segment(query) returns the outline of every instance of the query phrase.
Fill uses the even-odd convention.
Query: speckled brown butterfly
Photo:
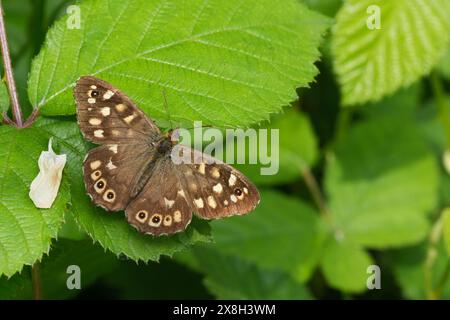
[[[257,189],[244,175],[232,167],[196,150],[180,145],[176,145],[182,153],[188,153],[193,161],[189,163],[175,163],[170,157],[175,144],[172,138],[172,130],[165,134],[125,95],[108,83],[95,77],[85,76],[77,81],[74,93],[77,105],[77,113],[78,123],[85,138],[100,145],[87,153],[83,166],[86,189],[94,202],[107,210],[114,211],[125,210],[128,222],[140,232],[155,235],[168,235],[185,230],[192,218],[192,212],[204,219],[213,219],[245,214],[253,210],[259,202],[260,197]]]

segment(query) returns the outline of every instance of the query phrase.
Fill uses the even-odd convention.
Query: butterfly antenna
[[[170,124],[170,129],[173,130],[173,125],[171,117],[168,109],[168,105],[166,96],[166,92],[164,88],[162,91],[162,92],[164,100],[164,105],[168,119],[168,120]]]

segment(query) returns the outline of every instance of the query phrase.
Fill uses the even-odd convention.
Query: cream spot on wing
[[[223,200],[225,201],[223,202],[225,206],[228,206],[229,202],[227,200]]]
[[[114,191],[112,189],[108,189],[103,195],[103,200],[104,200],[111,203],[112,202],[115,200],[115,196],[116,196]]]
[[[111,145],[109,146],[109,150],[116,154],[117,154],[118,150],[118,145],[116,144]]]
[[[109,116],[111,111],[109,107],[102,107],[100,111],[102,115],[106,117],[107,116]]]
[[[110,90],[108,90],[104,93],[103,98],[105,100],[107,100],[111,98],[114,94],[114,92]]]
[[[159,227],[162,221],[162,215],[156,213],[152,215],[148,222],[149,226],[155,227]]]
[[[102,121],[101,119],[96,118],[93,118],[89,119],[89,124],[94,125],[100,125]]]
[[[189,186],[191,190],[195,192],[197,189],[197,185],[195,183],[191,183]]]
[[[103,132],[104,134],[104,130],[100,129],[94,131],[94,136],[98,138],[102,138],[104,137]]]
[[[197,208],[202,208],[204,207],[204,203],[202,198],[197,198],[199,199],[194,199],[194,204],[195,204]]]
[[[216,208],[217,204],[213,196],[209,196],[207,199],[208,204],[211,208],[215,209],[213,208]]]
[[[135,217],[139,222],[144,223],[146,220],[148,216],[148,212],[144,210],[140,210],[140,211],[136,213]]]
[[[95,180],[99,179],[101,175],[101,171],[99,170],[97,170],[92,173],[91,174],[91,179],[95,181]]]
[[[180,190],[177,192],[178,194],[179,195],[184,198],[185,198],[185,195],[184,190]]]
[[[100,168],[101,162],[100,160],[94,160],[96,161],[92,161],[90,164],[90,166],[92,170],[96,170],[99,166]]]
[[[217,178],[221,177],[220,176],[220,172],[218,168],[217,167],[213,167],[211,170],[211,173],[212,177]]]
[[[217,183],[217,184],[213,186],[213,191],[216,193],[221,194],[223,190],[223,188],[221,184],[222,183]]]
[[[175,201],[174,200],[170,200],[165,197],[164,196],[164,200],[166,207],[170,209],[170,207],[171,209]]]
[[[90,104],[94,104],[96,101],[96,99],[94,98],[88,98],[88,103]]]
[[[167,214],[164,218],[163,223],[164,226],[171,226],[172,224],[172,216],[168,215]]]
[[[90,88],[94,90],[95,89],[97,89],[97,86],[95,85],[91,85]]]
[[[178,210],[176,210],[173,214],[174,221],[177,223],[181,222],[181,212]]]
[[[88,111],[92,111],[94,109],[90,107],[89,106]]]
[[[112,132],[112,135],[117,136],[118,136],[120,132],[119,131],[119,130],[114,129],[110,132]]]
[[[126,105],[122,104],[117,104],[115,107],[118,112],[122,112],[127,108]]]
[[[109,159],[109,161],[106,166],[109,170],[112,170],[117,168],[118,167],[113,164],[111,159]]]
[[[136,117],[136,114],[134,113],[124,118],[124,121],[128,124],[130,124],[132,120]]]
[[[243,189],[244,189],[244,193],[247,194],[248,194],[248,190],[245,186]]]
[[[201,163],[198,168],[198,172],[202,174],[203,176],[205,173],[205,164],[203,163]]]
[[[228,181],[230,187],[231,186],[232,186],[236,183],[237,179],[235,175],[231,174]]]
[[[231,195],[230,198],[232,202],[236,203],[238,200],[236,196],[235,195]]]

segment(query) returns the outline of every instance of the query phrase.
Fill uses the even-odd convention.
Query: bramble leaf
[[[436,204],[438,185],[438,167],[433,155],[428,149],[411,113],[404,112],[401,105],[395,110],[386,107],[378,109],[378,113],[373,112],[372,117],[354,126],[336,147],[335,155],[330,156],[326,171],[325,187],[330,199],[330,209],[337,228],[342,230],[345,237],[358,244],[375,248],[382,248],[416,243],[425,237],[429,226],[426,215]]]
[[[30,265],[41,258],[44,253],[48,253],[52,237],[56,237],[58,231],[64,220],[64,214],[67,210],[66,205],[70,200],[69,189],[66,176],[63,177],[58,196],[50,209],[40,209],[36,208],[28,195],[30,184],[39,172],[38,159],[41,151],[47,150],[49,135],[35,128],[28,128],[19,130],[9,126],[0,126],[0,255],[0,275],[10,276],[22,269],[23,265]]]
[[[337,22],[333,31],[332,49],[334,56],[334,64],[341,88],[343,105],[349,105],[358,104],[370,101],[375,101],[417,80],[428,73],[439,61],[448,47],[450,39],[450,21],[448,17],[450,10],[450,2],[446,0],[423,1],[419,0],[350,0],[345,2],[337,16]],[[378,9],[379,13],[380,29],[376,28]]]
[[[310,10],[296,0],[273,1],[269,0],[189,1],[137,0],[123,1],[101,0],[87,0],[80,3],[81,29],[70,29],[67,25],[67,16],[60,19],[49,32],[43,48],[33,63],[29,80],[29,100],[43,115],[66,115],[75,113],[72,91],[75,81],[82,75],[94,75],[110,82],[126,93],[153,118],[165,118],[162,91],[166,92],[172,118],[181,121],[202,120],[206,123],[218,126],[244,126],[264,120],[298,97],[294,88],[307,86],[318,72],[313,63],[319,58],[318,48],[322,35],[329,24],[329,19]]]
[[[365,290],[368,276],[367,269],[373,262],[369,254],[361,247],[356,244],[345,241],[337,241],[331,238],[325,247],[321,263],[321,267],[327,282],[333,287],[341,290],[345,292],[361,292]]]

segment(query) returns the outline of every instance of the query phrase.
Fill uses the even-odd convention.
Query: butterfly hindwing
[[[253,210],[260,201],[259,193],[256,187],[240,172],[229,165],[222,162],[198,151],[184,146],[179,146],[187,152],[191,152],[192,156],[193,164],[180,164],[177,171],[187,198],[189,204],[194,212],[200,217],[204,219],[216,219],[236,215],[243,215]]]
[[[77,105],[77,117],[80,128],[86,139],[98,144],[124,143],[135,142],[138,140],[146,140],[150,137],[159,135],[160,131],[156,125],[139,109],[135,105],[127,96],[106,82],[94,77],[81,77],[77,82],[74,90],[74,94]]]
[[[185,230],[188,225],[191,221],[192,215],[191,209],[186,200],[186,196],[179,180],[175,174],[175,167],[169,158],[164,158],[157,161],[153,170],[153,173],[138,197],[132,201],[126,209],[126,215],[129,223],[139,231],[143,233],[151,234],[156,236],[168,234],[173,234]]]

